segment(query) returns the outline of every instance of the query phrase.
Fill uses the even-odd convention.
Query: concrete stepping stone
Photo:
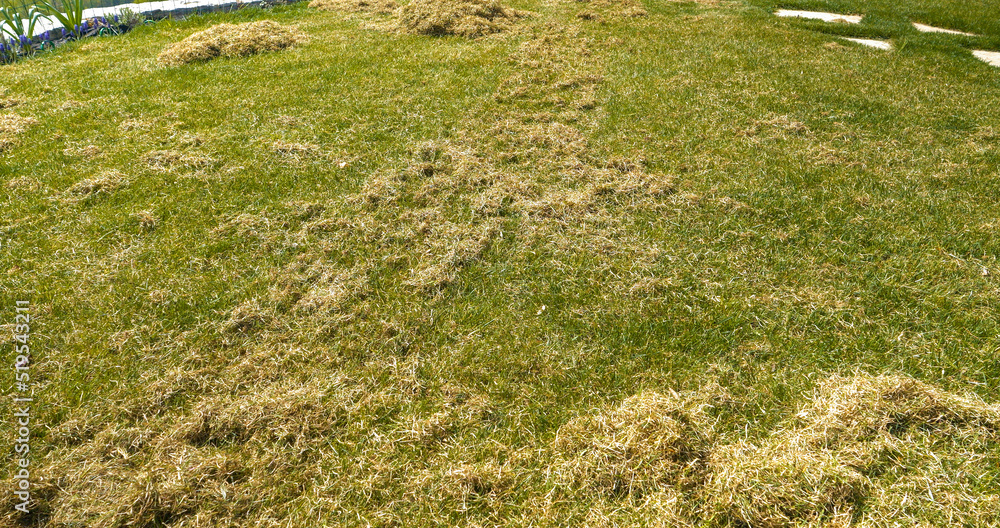
[[[976,34],[931,26],[914,22],[911,23],[918,31],[928,33],[941,33],[968,36],[977,36]]]
[[[979,59],[991,65],[996,67],[1000,67],[1000,52],[994,51],[977,50],[973,50],[972,54]]]
[[[868,39],[842,37],[846,40],[862,45],[870,47],[888,51],[894,49],[891,43],[887,41]]]
[[[855,24],[860,23],[863,17],[862,15],[846,15],[834,13],[810,11],[788,10],[782,9],[775,12],[776,16],[783,17],[794,17],[821,20],[827,22],[835,22]]]

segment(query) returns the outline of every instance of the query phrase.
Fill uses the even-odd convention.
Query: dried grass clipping
[[[981,515],[979,508],[952,508],[944,498],[964,488],[947,470],[929,471],[935,461],[956,455],[939,447],[930,452],[925,446],[934,444],[934,438],[948,438],[964,450],[975,444],[977,436],[994,434],[1000,424],[1000,407],[988,405],[978,398],[951,394],[920,381],[902,376],[872,376],[860,373],[851,377],[834,376],[821,383],[811,401],[798,413],[796,422],[773,433],[761,447],[742,442],[714,449],[705,491],[710,516],[721,516],[749,526],[774,527],[797,525],[850,525],[863,501],[867,504],[867,517],[898,517],[907,503],[915,506],[913,495],[908,498],[907,488],[915,483],[924,495],[933,487],[939,491],[932,507],[918,506],[920,518],[937,513],[949,518],[975,518]],[[908,469],[893,481],[882,480],[878,467],[900,466]],[[996,496],[970,496],[969,503],[996,504]]]
[[[118,171],[113,170],[109,170],[93,178],[84,179],[71,186],[66,190],[66,194],[79,197],[85,197],[105,193],[109,193],[127,183],[127,177]]]
[[[307,5],[311,8],[328,11],[361,12],[372,12],[386,14],[391,13],[398,8],[398,4],[393,0],[314,0]]]
[[[5,114],[0,116],[0,153],[17,144],[15,137],[25,131],[32,126],[39,122],[33,118],[20,116],[15,114]]]
[[[499,32],[509,28],[513,21],[526,15],[526,13],[505,7],[495,0],[415,0],[399,10],[399,27],[407,32],[425,35],[457,35],[469,38],[473,38]]]
[[[560,458],[555,471],[558,481],[573,488],[588,488],[616,496],[648,493],[667,485],[685,485],[701,468],[714,434],[705,410],[714,401],[725,397],[718,385],[710,385],[705,390],[695,393],[669,393],[645,392],[626,399],[618,408],[597,414],[578,417],[560,428],[553,445]]]
[[[175,66],[209,60],[219,57],[242,57],[269,51],[276,51],[288,48],[304,40],[303,36],[293,28],[281,25],[272,21],[264,20],[240,24],[219,24],[200,32],[195,33],[180,42],[169,46],[157,57],[160,63],[167,66]]]

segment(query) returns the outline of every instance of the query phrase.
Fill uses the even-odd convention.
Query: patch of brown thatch
[[[711,423],[704,411],[715,402],[725,399],[725,393],[716,385],[709,385],[705,390],[694,393],[668,393],[646,392],[626,399],[618,408],[576,418],[559,429],[553,446],[559,455],[554,473],[561,484],[576,488],[588,488],[612,495],[643,495],[665,486],[683,485],[697,479],[714,436]]]
[[[956,427],[967,425],[987,428],[995,431],[1000,425],[1000,407],[988,405],[978,398],[952,394],[915,379],[901,376],[877,376],[857,375],[849,378],[834,376],[821,383],[810,404],[801,410],[797,416],[805,422],[802,432],[816,444],[830,447],[841,443],[870,439],[878,434],[913,426],[918,426],[942,432],[952,432]]]
[[[805,450],[777,438],[762,448],[742,443],[720,447],[713,451],[709,478],[703,491],[708,500],[706,516],[734,520],[743,525],[766,528],[805,524],[811,526],[820,525],[846,526],[863,495],[868,480],[856,470],[841,463],[834,454],[823,450]]]
[[[577,0],[597,9],[606,10],[610,13],[628,18],[642,17],[649,15],[640,1],[636,0]],[[591,12],[584,10],[581,14]],[[579,18],[589,19],[584,17]]]
[[[386,14],[391,13],[398,8],[398,4],[393,0],[313,0],[307,6],[321,10],[332,11],[359,12],[372,12]]]
[[[70,187],[66,190],[67,194],[81,197],[85,197],[103,193],[110,193],[125,183],[128,179],[121,173],[114,170],[109,170],[94,178],[83,179]]]
[[[300,385],[280,382],[261,391],[237,397],[227,395],[205,397],[195,408],[192,413],[184,418],[175,431],[177,438],[196,446],[236,444],[246,443],[252,439],[293,444],[302,444],[312,439],[329,433],[336,424],[337,407],[323,404],[324,391],[318,384]]]
[[[6,185],[7,189],[12,190],[36,191],[45,188],[43,184],[35,178],[26,175],[22,175],[8,181]]]
[[[457,35],[469,38],[473,38],[499,32],[508,29],[515,20],[524,17],[526,13],[505,7],[495,0],[415,0],[400,9],[398,24],[403,31],[417,34],[438,36],[445,35]]]
[[[158,62],[168,67],[209,60],[219,57],[242,57],[270,51],[276,51],[288,48],[304,40],[304,36],[295,29],[267,20],[239,24],[218,24],[206,30],[195,33],[181,41],[165,48],[158,57]]]
[[[17,144],[16,136],[24,132],[29,128],[37,123],[36,119],[29,117],[25,117],[15,114],[4,114],[0,116],[0,153]]]
[[[204,155],[186,153],[175,150],[160,150],[149,152],[143,157],[150,167],[154,169],[167,171],[177,168],[184,168],[195,169],[206,168],[217,162],[213,159]]]
[[[551,471],[559,485],[577,499],[592,501],[592,515],[614,519],[631,510],[639,519],[663,508],[656,495],[666,493],[675,525],[744,526],[767,528],[798,526],[861,526],[912,525],[932,519],[948,525],[982,525],[1000,505],[1000,497],[975,490],[976,462],[995,439],[1000,421],[1000,406],[988,405],[976,397],[955,395],[908,377],[859,374],[851,377],[833,376],[820,384],[812,399],[791,422],[775,430],[759,446],[745,440],[721,445],[700,410],[704,401],[689,395],[645,393],[626,399],[620,407],[571,420],[559,430],[554,446],[557,456]]]
[[[23,132],[33,125],[37,124],[37,120],[30,117],[26,117],[15,114],[4,114],[0,116],[0,136],[15,135]]]
[[[437,292],[455,280],[459,272],[467,265],[479,259],[499,233],[499,223],[491,219],[478,226],[462,226],[451,224],[426,227],[430,230],[424,242],[427,248],[418,265],[411,272],[411,276],[403,283],[426,293]]]

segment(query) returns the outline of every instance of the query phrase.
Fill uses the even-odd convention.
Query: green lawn
[[[120,36],[77,42],[0,69],[0,243],[6,350],[12,350],[15,300],[32,303],[32,515],[14,512],[14,462],[3,465],[4,521],[12,526],[896,526],[999,526],[1000,254],[1000,70],[974,59],[968,49],[1000,49],[1000,6],[984,1],[645,2],[646,17],[631,2],[519,1],[510,7],[531,11],[509,31],[474,40],[390,32],[393,15],[318,11],[303,4],[159,22]],[[162,48],[212,25],[265,19],[296,26],[309,38],[290,50],[167,68],[155,61]],[[857,26],[778,18],[769,13],[778,6],[871,15]],[[907,25],[912,20],[981,34],[976,37],[920,34]],[[891,53],[857,46],[838,36],[890,38]],[[5,419],[0,437],[14,441],[13,419]],[[17,411],[10,396],[0,406],[5,418]],[[14,387],[14,369],[4,369],[3,386]]]

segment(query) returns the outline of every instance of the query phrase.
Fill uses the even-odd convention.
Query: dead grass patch
[[[88,103],[70,99],[58,106],[55,110],[58,111],[64,111],[77,110],[85,108],[89,106]]]
[[[742,443],[718,448],[712,454],[711,475],[704,491],[709,500],[709,517],[720,516],[751,526],[765,528],[799,525],[818,526],[845,526],[850,524],[850,520],[863,495],[867,480],[857,471],[840,463],[833,454],[821,450],[805,451],[780,442],[773,442],[761,448]]]
[[[22,133],[32,126],[38,124],[37,120],[31,117],[22,116],[15,114],[4,114],[0,116],[0,136],[10,136]]]
[[[222,324],[222,331],[225,333],[248,333],[264,327],[271,322],[273,318],[270,313],[263,309],[259,302],[251,300],[243,303],[232,309],[227,320]]]
[[[232,234],[242,238],[267,238],[272,226],[271,220],[264,216],[254,215],[243,213],[233,217],[213,229],[213,233],[220,236],[224,236]]]
[[[44,185],[38,180],[30,176],[22,175],[12,179],[7,182],[6,187],[11,190],[37,191],[43,189]]]
[[[67,189],[65,194],[77,197],[87,197],[102,194],[110,193],[128,182],[128,178],[119,171],[109,170],[94,178],[83,179]]]
[[[797,121],[786,115],[782,115],[763,120],[756,120],[747,128],[737,134],[743,136],[754,136],[768,132],[773,136],[785,137],[789,135],[810,136],[812,133],[811,129],[803,122]]]
[[[287,382],[279,382],[259,391],[236,396],[224,395],[204,398],[176,427],[175,434],[177,438],[196,446],[215,445],[244,444],[254,439],[258,441],[291,444],[303,447],[311,441],[330,432],[337,422],[336,416],[337,406],[324,404],[325,391],[316,381],[304,386]]]
[[[63,155],[70,157],[81,157],[87,159],[91,159],[98,156],[103,152],[101,148],[95,145],[90,144],[81,146],[77,145],[71,146],[63,150]]]
[[[210,60],[219,57],[243,57],[265,52],[283,50],[303,41],[305,37],[294,28],[285,26],[269,20],[239,24],[218,24],[206,30],[195,33],[180,42],[170,45],[161,52],[157,59],[159,63],[169,67]]]
[[[155,120],[143,119],[131,119],[120,122],[119,128],[122,132],[139,131],[145,131],[155,126],[156,122]]]
[[[0,116],[0,153],[17,145],[17,136],[29,129],[32,126],[39,122],[31,117],[20,116],[15,114],[4,114]]]
[[[952,394],[915,379],[901,376],[871,376],[859,374],[849,378],[837,376],[831,377],[820,385],[811,402],[796,415],[806,423],[802,431],[815,445],[834,446],[842,442],[863,440],[874,435],[917,425],[941,433],[954,433],[959,426],[972,426],[996,431],[1000,424],[1000,406],[986,404],[979,398]]]
[[[648,13],[640,2],[636,0],[576,0],[580,3],[627,18],[642,17],[648,16]]]
[[[745,440],[722,445],[705,410],[727,399],[716,391],[682,394],[643,393],[625,400],[619,407],[576,418],[560,428],[553,446],[555,453],[551,473],[558,486],[594,501],[597,514],[613,518],[615,512],[637,509],[644,516],[659,503],[651,498],[666,492],[677,525],[738,526],[758,527],[880,525],[932,518],[947,524],[980,524],[1000,502],[1000,496],[970,490],[976,462],[995,441],[1000,419],[1000,406],[987,404],[977,397],[956,395],[905,376],[873,376],[861,373],[848,377],[834,376],[822,382],[794,419],[775,429],[760,446]]]
[[[313,0],[307,5],[311,8],[328,11],[363,12],[371,12],[383,14],[393,13],[398,7],[396,0]]]
[[[323,270],[318,278],[311,282],[309,290],[296,302],[295,309],[307,312],[328,311],[340,311],[352,300],[362,298],[368,293],[367,266],[362,265],[351,269],[338,272]]]
[[[145,210],[147,211],[140,211],[133,214],[132,217],[143,230],[150,231],[156,228],[159,224],[160,218],[151,211]]]
[[[175,150],[159,150],[146,153],[144,159],[149,166],[154,169],[164,171],[168,171],[179,168],[186,169],[204,169],[216,164],[216,160],[204,155],[188,153]]]
[[[628,398],[617,408],[575,418],[560,428],[553,445],[557,455],[554,473],[557,482],[573,489],[587,488],[614,496],[647,494],[665,486],[683,486],[698,482],[714,437],[713,426],[705,410],[729,398],[718,385],[709,385],[702,391],[690,393],[667,393],[647,392]]]
[[[527,13],[505,7],[495,0],[414,0],[398,10],[398,25],[401,30],[411,33],[434,36],[457,35],[469,38],[474,38],[495,33],[509,29],[516,20],[525,17]]]
[[[495,411],[488,398],[481,396],[473,396],[460,402],[446,405],[444,409],[424,418],[412,417],[405,426],[400,428],[398,441],[425,446],[436,444],[444,441],[457,433],[462,429],[490,419]]]
[[[917,481],[933,495],[932,487],[955,492],[957,475],[944,471],[939,459],[956,456],[946,450],[919,449],[931,437],[948,437],[969,447],[977,447],[969,439],[985,434],[993,437],[1000,421],[1000,408],[983,403],[979,398],[951,394],[909,377],[856,375],[848,378],[834,376],[821,383],[811,401],[797,415],[796,425],[777,430],[760,448],[743,442],[715,449],[712,460],[712,476],[706,488],[714,510],[752,526],[787,526],[798,523],[849,525],[862,501],[874,495],[881,498],[876,502],[867,500],[869,515],[886,515],[885,507],[907,502],[907,498],[898,494]],[[893,482],[879,480],[880,467],[909,457],[912,462],[902,465],[910,470]],[[938,503],[933,508],[951,508],[947,513],[953,519],[981,516],[985,512],[977,507],[960,508]],[[994,496],[981,495],[968,504],[997,504]],[[936,471],[927,471],[927,463],[938,459]]]
[[[271,149],[282,157],[292,161],[299,161],[309,158],[315,158],[321,156],[322,152],[319,146],[313,143],[300,143],[281,141],[276,141],[271,145]]]
[[[403,283],[426,293],[436,292],[453,282],[462,268],[475,261],[486,251],[493,240],[499,233],[500,223],[492,219],[478,226],[441,225],[432,227],[433,231],[425,240],[426,249],[417,267],[412,270],[410,277]]]

